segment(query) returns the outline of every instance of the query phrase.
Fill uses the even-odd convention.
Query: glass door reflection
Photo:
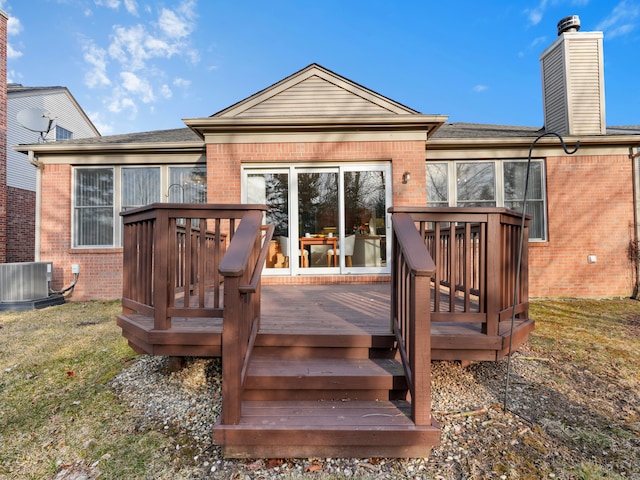
[[[344,219],[345,223],[344,240],[344,248],[340,252],[344,259],[344,266],[356,268],[361,267],[386,267],[387,250],[386,239],[386,214],[388,195],[385,185],[385,169],[371,169],[373,170],[349,171],[344,172]]]
[[[289,218],[289,173],[252,172],[247,174],[246,185],[246,199],[247,203],[267,204],[268,209],[265,215],[264,224],[274,224],[275,229],[269,249],[266,262],[266,268],[280,270],[285,269],[289,270],[291,266]]]
[[[305,268],[314,269],[332,267],[337,256],[339,217],[339,177],[337,169],[299,169],[297,173],[297,203],[298,227],[302,273]]]

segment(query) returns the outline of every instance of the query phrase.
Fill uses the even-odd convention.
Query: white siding
[[[21,110],[35,108],[47,110],[56,120],[56,124],[72,132],[74,139],[92,137],[96,136],[94,129],[64,90],[60,89],[56,91],[39,92],[35,95],[24,92],[9,93],[7,101],[7,185],[13,187],[31,191],[36,191],[35,176],[35,167],[29,163],[27,155],[13,151],[11,147],[22,144],[33,144],[39,142],[40,135],[21,126],[17,120],[17,115]],[[46,137],[49,142],[55,140],[55,127]]]
[[[387,114],[391,112],[385,108],[317,76],[312,76],[304,80],[254,106],[237,116],[242,117],[269,117],[292,116],[325,115],[345,116],[352,115],[376,115]]]
[[[548,131],[564,132],[568,131],[568,122],[565,72],[563,50],[559,44],[555,49],[550,52],[542,61],[543,88],[544,104],[545,126]]]
[[[568,67],[570,84],[569,89],[569,101],[571,116],[569,120],[572,134],[605,134],[604,90],[600,51],[601,43],[594,41],[573,41],[568,44]]]
[[[572,32],[562,34],[541,56],[545,125],[546,131],[554,131],[561,134],[580,135],[597,135],[606,133],[602,44],[602,32]]]

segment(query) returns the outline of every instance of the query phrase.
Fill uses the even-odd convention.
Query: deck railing
[[[240,420],[242,399],[246,374],[260,323],[260,281],[274,229],[273,225],[262,227],[262,212],[248,212],[238,227],[220,266],[220,271],[224,278],[224,313],[222,343],[223,358],[222,371],[223,375],[222,386],[222,408],[221,423],[228,425],[238,424]]]
[[[394,263],[392,269],[392,306],[391,311],[392,329],[395,335],[410,392],[412,417],[415,425],[431,425],[431,373],[430,369],[431,355],[430,314],[429,294],[431,280],[436,268],[410,216],[404,213],[397,213],[392,216],[393,233],[392,246]]]
[[[395,214],[404,213],[411,217],[436,266],[432,282],[432,322],[481,322],[483,332],[492,336],[498,335],[500,322],[512,319],[514,294],[522,217],[519,213],[503,208],[481,208],[393,207],[390,211]],[[515,310],[517,317],[528,318],[528,242],[524,241]],[[528,217],[525,223],[524,239],[528,238]]]
[[[170,330],[172,317],[191,318],[219,318],[223,317],[222,278],[219,267],[242,219],[249,213],[254,212],[261,216],[266,206],[255,205],[174,204],[157,203],[120,213],[123,218],[123,311],[130,314],[140,314],[154,317],[154,330]]]

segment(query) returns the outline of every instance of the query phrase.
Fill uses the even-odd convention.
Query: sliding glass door
[[[265,273],[301,275],[310,274],[388,273],[389,269],[387,262],[389,245],[387,241],[389,230],[387,209],[391,202],[391,192],[387,181],[390,177],[390,164],[389,163],[330,165],[319,167],[286,165],[270,168],[245,166],[243,170],[243,201],[250,203],[266,203],[270,209],[265,216],[265,223],[275,224],[275,234],[270,246]]]

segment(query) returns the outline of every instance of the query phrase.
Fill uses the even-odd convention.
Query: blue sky
[[[203,117],[215,113],[315,62],[336,73],[425,114],[449,115],[449,121],[535,126],[543,126],[539,55],[556,37],[556,22],[569,15],[579,15],[583,31],[604,31],[606,108],[608,125],[640,125],[640,0],[521,0],[513,3],[502,0],[464,1],[298,0],[0,0],[0,8],[9,14],[8,81],[30,86],[67,86],[103,135],[183,127],[182,118]]]

